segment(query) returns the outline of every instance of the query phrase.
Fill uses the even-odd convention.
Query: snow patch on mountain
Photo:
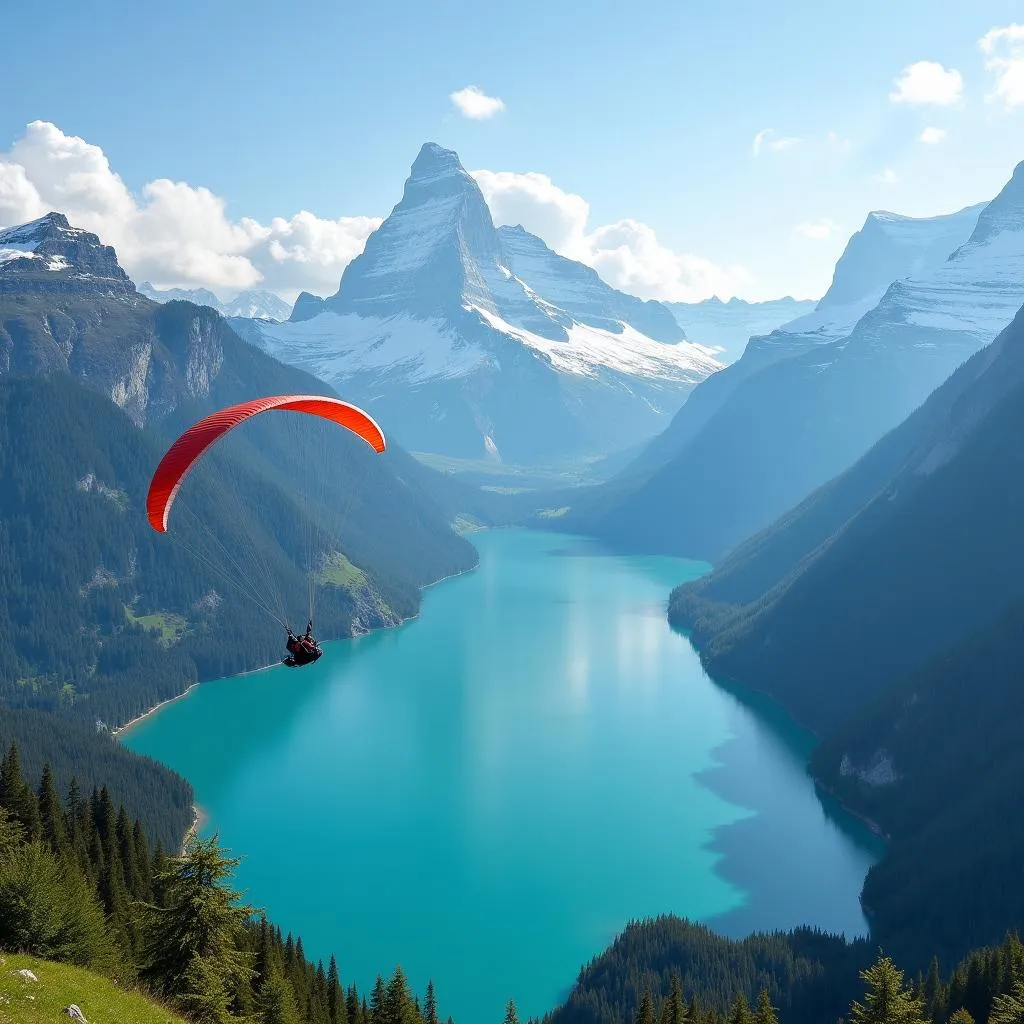
[[[653,341],[627,324],[620,324],[620,333],[573,322],[566,330],[567,338],[565,342],[552,341],[508,324],[497,315],[481,308],[468,305],[467,309],[475,310],[495,329],[519,340],[532,349],[543,354],[557,370],[595,379],[605,369],[628,375],[695,384],[722,367],[711,351],[688,342],[669,344]]]
[[[399,314],[388,317],[370,317],[329,312],[304,322],[261,325],[259,332],[264,350],[279,360],[299,366],[330,382],[341,382],[360,373],[370,373],[393,380],[398,377],[410,384],[464,377],[489,360],[482,347],[467,343],[441,317],[422,320]]]

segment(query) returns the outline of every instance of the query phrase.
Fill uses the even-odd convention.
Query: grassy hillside
[[[138,993],[120,988],[112,981],[84,969],[65,964],[54,963],[24,955],[0,955],[0,1024],[53,1024],[58,1021],[71,1021],[64,1011],[71,1005],[77,1005],[89,1024],[187,1024],[185,1019]],[[18,975],[21,970],[31,971],[37,980],[33,981]]]

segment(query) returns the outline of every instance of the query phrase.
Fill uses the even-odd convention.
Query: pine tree
[[[966,1009],[961,1008],[956,1011],[950,1016],[948,1024],[975,1024],[974,1019]]]
[[[369,1010],[371,1024],[390,1024],[387,1018],[387,994],[382,976],[378,974],[371,994]]]
[[[335,955],[332,952],[329,962],[326,980],[328,1017],[330,1024],[342,1024],[342,1015],[345,1009],[344,995],[341,988],[340,979]]]
[[[286,980],[278,967],[274,964],[260,987],[256,1003],[260,1016],[261,1024],[300,1024],[299,1015],[291,985]]]
[[[0,806],[0,851],[7,850],[13,850],[15,846],[24,840],[25,832],[20,822],[15,819],[5,807]]]
[[[37,840],[0,849],[0,949],[19,950],[38,957],[87,966],[109,966],[112,956],[103,911],[90,887],[75,865],[57,859],[47,846]]]
[[[519,1024],[518,1016],[514,1000],[510,998],[507,1004],[505,1016],[504,1020],[504,1024]]]
[[[56,856],[62,855],[66,849],[66,838],[63,811],[49,762],[44,763],[38,795],[38,803],[41,822],[42,839]]]
[[[669,996],[664,1002],[662,1006],[661,1018],[662,1024],[687,1024],[687,1008],[683,996],[681,980],[678,973],[672,973]]]
[[[152,879],[150,859],[148,844],[140,821],[136,818],[132,830],[132,842],[134,859],[138,880],[138,888],[135,894],[138,899],[149,900],[152,896]]]
[[[691,1024],[699,1024],[701,1009],[697,998],[696,991],[692,992],[687,1011],[687,1018]]]
[[[759,994],[756,1009],[754,1015],[755,1024],[779,1024],[776,1008],[772,1004],[769,992],[766,988],[762,988]]]
[[[928,973],[921,985],[921,994],[926,1018],[935,1021],[946,1015],[942,1011],[941,1002],[943,989],[940,973],[938,959],[933,957],[930,964]]]
[[[0,765],[0,805],[13,812],[17,810],[25,783],[21,768],[20,753],[17,742],[11,744]]]
[[[752,1024],[753,1020],[753,1015],[750,1010],[748,1002],[745,995],[741,994],[735,997],[731,1005],[727,1020],[728,1024]]]
[[[880,954],[874,965],[859,974],[867,986],[865,1006],[855,1001],[851,1006],[850,1015],[851,1024],[924,1024],[922,1001],[911,996],[903,987],[903,973],[896,968],[891,959]]]
[[[439,1024],[435,988],[432,980],[428,980],[426,992],[424,1014],[425,1024]]]
[[[989,1024],[1024,1024],[1024,981],[1018,979],[1014,984],[1011,992],[1002,994],[995,998],[989,1018]]]
[[[238,946],[251,908],[239,905],[240,894],[226,884],[239,860],[226,857],[215,836],[209,840],[191,839],[183,856],[172,860],[159,880],[164,896],[164,906],[150,906],[145,952],[145,965],[142,975],[157,991],[187,1012],[204,1020],[220,1021],[235,987],[252,979],[251,954],[242,951]]]
[[[393,975],[387,987],[384,1000],[385,1021],[389,1024],[416,1024],[416,1016],[406,977],[401,966],[397,966]]]
[[[654,1009],[650,992],[645,989],[641,996],[635,1019],[636,1024],[655,1024],[655,1016]]]
[[[364,1024],[364,1020],[361,1008],[360,1000],[355,985],[350,985],[347,991],[346,998],[346,1005],[348,1024]]]

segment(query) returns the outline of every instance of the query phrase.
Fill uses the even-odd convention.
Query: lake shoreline
[[[693,638],[691,632],[680,629],[668,619],[670,627],[686,637],[698,655],[704,672],[714,685],[740,699],[743,693],[756,694],[768,699],[784,711],[796,726],[814,738],[816,744],[820,744],[822,739],[819,733],[797,717],[786,704],[769,691],[748,684],[734,678],[713,675],[709,670],[702,651]],[[833,801],[845,812],[862,823],[874,834],[887,843],[891,841],[891,836],[886,833],[880,824],[852,806],[811,771],[808,760],[808,774],[817,789]]]
[[[278,675],[209,690],[130,735],[127,744],[172,766],[198,785],[189,834],[207,839],[216,830],[246,857],[238,878],[253,900],[298,934],[314,957],[340,951],[353,978],[370,987],[379,965],[397,957],[419,986],[433,976],[469,1020],[502,1013],[495,991],[513,990],[525,1013],[540,1015],[564,998],[566,980],[609,945],[633,919],[671,913],[702,921],[733,910],[745,933],[806,925],[860,936],[866,929],[858,896],[869,864],[865,832],[852,817],[824,818],[804,768],[808,740],[777,717],[741,708],[704,674],[691,647],[665,625],[665,598],[675,577],[699,570],[674,559],[611,559],[574,545],[572,562],[561,557],[564,535],[511,529],[475,538],[480,559],[419,589],[465,575],[460,585],[425,594],[408,616],[374,616],[380,636],[335,652],[311,687],[291,687]],[[815,858],[786,857],[769,876],[747,837],[773,851],[791,845],[795,828]],[[438,947],[420,921],[442,915],[452,922],[452,941]],[[509,966],[526,941],[536,943],[525,978]],[[399,848],[388,836],[401,816],[401,836],[416,836],[415,848]],[[742,822],[717,849],[708,850],[717,829]],[[328,873],[333,884],[314,892],[301,879]],[[384,919],[372,912],[384,891],[393,909]],[[416,618],[421,625],[390,636],[382,631]],[[724,761],[715,751],[736,738],[743,742]],[[597,858],[581,855],[593,842],[603,850]],[[538,851],[530,831],[547,836]],[[715,770],[715,786],[699,776]]]
[[[185,698],[199,686],[220,680],[211,679],[194,681],[181,693],[161,701],[122,725],[110,730],[112,737],[119,738],[139,723],[157,713],[161,708]],[[392,625],[384,625],[345,637],[340,637],[327,643],[351,641],[383,631],[397,628],[420,617],[421,611],[417,610],[415,614],[400,619]],[[182,839],[182,851],[208,820],[210,816],[197,804],[192,804],[193,820]],[[472,572],[480,567],[479,553],[475,564],[467,568],[440,578],[420,587],[421,593],[430,588]],[[282,663],[274,662],[237,673],[225,678],[236,678],[265,671]]]

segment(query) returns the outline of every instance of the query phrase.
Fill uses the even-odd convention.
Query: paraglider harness
[[[301,637],[296,637],[289,627],[286,627],[288,635],[286,647],[289,652],[289,656],[282,660],[287,667],[301,667],[312,663],[319,659],[323,653],[317,641],[312,635],[312,624],[311,619],[307,625],[306,633]]]

